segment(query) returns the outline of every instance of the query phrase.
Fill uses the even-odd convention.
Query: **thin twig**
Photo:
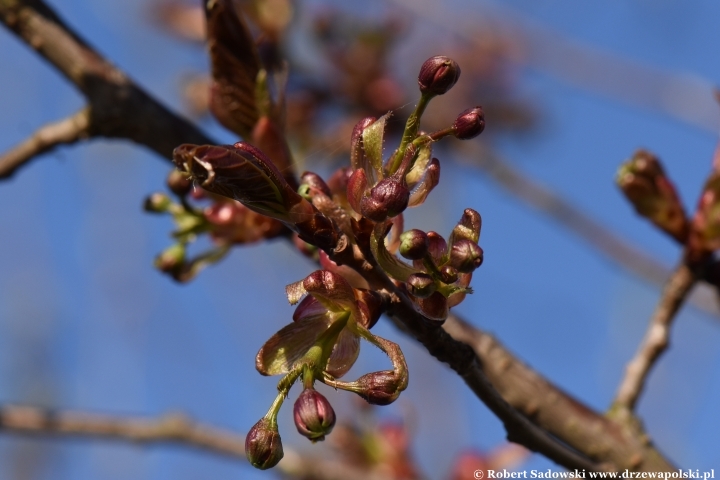
[[[36,131],[25,140],[0,156],[0,178],[7,178],[13,175],[17,169],[27,164],[30,160],[61,145],[74,143],[89,137],[89,110],[84,108],[73,115],[56,122],[45,125]]]
[[[173,113],[146,93],[121,71],[101,56],[66,25],[55,12],[40,0],[0,0],[0,21],[50,63],[82,92],[90,106],[85,131],[94,136],[128,139],[151,149],[170,162],[173,149],[182,143],[208,144],[213,142],[195,126]]]
[[[697,281],[697,275],[684,261],[674,272],[663,291],[661,299],[652,316],[645,336],[635,356],[627,365],[625,375],[621,382],[612,408],[633,411],[644,386],[649,372],[662,353],[668,348],[672,323],[690,290]]]
[[[601,468],[540,430],[530,422],[529,418],[556,437],[599,463],[608,463],[613,468],[629,467],[657,471],[671,469],[671,465],[657,454],[659,461],[646,460],[656,454],[637,448],[630,440],[638,442],[643,435],[628,434],[625,440],[626,456],[596,449],[598,442],[584,444],[569,432],[573,429],[581,431],[587,437],[600,435],[605,443],[618,436],[615,425],[597,422],[597,414],[587,409],[588,415],[594,421],[586,423],[578,422],[566,428],[549,429],[539,419],[564,416],[564,403],[553,401],[565,397],[556,389],[538,391],[549,396],[541,399],[532,395],[518,399],[513,396],[524,392],[523,377],[529,369],[518,367],[521,363],[509,354],[500,362],[492,363],[492,357],[485,358],[476,344],[458,341],[445,333],[454,325],[451,318],[445,325],[445,331],[435,326],[426,325],[423,320],[405,300],[394,303],[393,319],[397,325],[423,343],[431,354],[450,365],[505,423],[509,437],[544,453],[565,466],[592,469]],[[175,146],[182,143],[208,144],[213,142],[191,125],[170,112],[141,90],[120,71],[100,56],[74,33],[41,0],[0,0],[0,20],[47,59],[87,96],[92,108],[91,127],[98,129],[98,135],[131,139],[152,149],[167,159]],[[513,367],[515,375],[508,376],[511,380],[503,384],[496,376],[489,373]],[[534,411],[523,410],[516,405],[541,403]],[[466,325],[466,331],[482,337],[483,333]],[[628,461],[628,455],[634,455],[641,460]],[[509,405],[498,395],[494,388],[498,389]],[[120,438],[117,434],[106,433],[114,438]],[[519,414],[515,409],[522,411],[528,418]],[[541,381],[551,385],[533,372]],[[585,408],[578,403],[578,410]],[[40,423],[47,426],[53,422]],[[33,433],[44,433],[36,429]]]
[[[244,446],[245,437],[230,431],[194,422],[183,414],[169,414],[156,419],[110,416],[85,413],[59,412],[28,406],[5,405],[0,408],[0,431],[39,436],[52,436],[98,438],[118,440],[147,444],[164,443],[174,443],[202,449],[214,453],[246,461]],[[370,472],[362,471],[341,462],[310,455],[302,455],[295,451],[285,447],[285,456],[277,467],[286,476],[301,478],[312,478],[320,480],[388,480],[385,476]]]

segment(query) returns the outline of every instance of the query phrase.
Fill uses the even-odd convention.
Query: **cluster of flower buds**
[[[407,364],[398,345],[369,332],[382,312],[382,301],[363,275],[363,268],[377,266],[400,287],[394,293],[408,296],[428,321],[445,321],[449,308],[461,302],[470,290],[471,275],[483,262],[483,251],[478,245],[481,223],[480,214],[468,208],[447,240],[435,232],[403,231],[403,210],[423,204],[440,179],[440,162],[432,156],[432,143],[449,136],[464,140],[481,134],[486,124],[481,106],[464,110],[449,127],[429,134],[420,131],[420,121],[429,100],[448,91],[459,80],[460,67],[450,58],[438,56],[425,61],[418,76],[421,98],[406,123],[399,147],[383,159],[386,125],[390,115],[360,120],[351,135],[351,168],[341,169],[326,183],[319,175],[309,172],[302,174],[298,188],[258,149],[242,141],[233,145],[181,145],[174,150],[174,161],[179,169],[177,191],[187,195],[190,179],[211,195],[219,195],[239,202],[214,205],[203,212],[192,210],[184,200],[176,208],[192,211],[202,224],[194,229],[212,232],[216,238],[248,240],[267,237],[276,223],[294,232],[296,243],[308,254],[316,253],[323,269],[285,288],[291,305],[298,303],[291,323],[280,330],[263,345],[256,357],[256,368],[262,375],[284,375],[278,384],[278,394],[269,410],[247,435],[246,450],[251,463],[258,468],[272,468],[282,457],[282,446],[277,427],[277,414],[292,385],[301,378],[304,389],[296,401],[293,414],[298,432],[313,441],[323,440],[335,425],[335,414],[327,398],[314,390],[315,381],[359,395],[371,404],[385,405],[395,401],[408,384]],[[351,382],[338,380],[348,372],[359,355],[360,338],[383,350],[392,363],[392,369],[368,373]],[[184,262],[184,243],[181,250],[168,251],[163,263],[165,269]],[[151,200],[157,212],[171,209],[164,197]],[[259,223],[252,215],[267,217],[268,224]],[[398,252],[413,263],[409,265],[394,254]]]
[[[191,178],[186,174],[174,169],[167,177],[167,187],[174,195],[175,199],[163,193],[153,193],[145,200],[144,209],[152,213],[168,214],[172,216],[177,228],[172,234],[176,242],[156,257],[155,264],[158,269],[178,281],[184,282],[192,279],[206,266],[223,259],[231,245],[248,244],[276,237],[286,231],[281,222],[252,211],[237,201],[213,194],[193,186]],[[215,247],[189,259],[187,255],[188,246],[202,234],[208,234]],[[203,201],[211,203],[206,206],[201,206]]]
[[[473,209],[466,209],[462,217],[452,232],[448,241],[435,232],[426,232],[416,229],[408,230],[400,235],[399,254],[405,258],[413,261],[412,267],[401,262],[385,250],[381,242],[372,243],[379,252],[378,256],[387,266],[386,270],[397,280],[404,282],[408,292],[419,310],[428,318],[441,321],[447,316],[448,309],[460,303],[471,290],[469,285],[473,272],[483,263],[483,251],[478,244],[481,226],[481,216]]]
[[[688,236],[689,223],[675,188],[667,176],[659,160],[649,152],[641,150],[635,153],[632,158],[621,166],[616,176],[616,181],[618,185],[639,214],[647,218],[659,228],[683,244]]]
[[[263,375],[284,375],[278,385],[278,395],[267,414],[249,433],[246,443],[255,447],[247,452],[251,463],[259,468],[267,468],[281,459],[282,449],[276,420],[280,407],[290,388],[300,378],[304,387],[294,406],[293,415],[298,432],[313,442],[323,440],[335,424],[335,412],[327,399],[313,388],[314,382],[319,381],[336,388],[354,392],[371,403],[388,404],[395,400],[407,386],[408,378],[406,362],[398,346],[394,343],[372,334],[369,330],[377,321],[381,313],[381,302],[377,293],[367,290],[353,288],[342,276],[326,270],[318,270],[299,282],[289,285],[286,290],[289,301],[298,304],[291,324],[280,330],[267,341],[256,356],[256,368]],[[337,380],[347,373],[358,358],[361,338],[375,345],[388,355],[393,365],[393,370],[369,373],[352,382]]]

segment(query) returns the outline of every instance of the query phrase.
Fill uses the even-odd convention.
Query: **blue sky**
[[[168,165],[128,142],[93,141],[87,145],[62,148],[41,158],[0,187],[0,402],[37,404],[54,408],[152,416],[172,410],[185,411],[195,419],[244,432],[263,415],[274,395],[275,381],[258,375],[252,359],[267,337],[290,321],[293,309],[285,301],[284,286],[305,277],[314,267],[281,242],[234,250],[228,259],[188,285],[176,285],[152,269],[152,257],[168,244],[169,221],[144,214],[139,207],[147,194],[162,189]],[[610,403],[625,365],[638,344],[658,296],[657,289],[628,274],[554,222],[536,214],[474,168],[444,161],[443,180],[426,206],[407,215],[406,226],[448,233],[466,206],[483,215],[482,245],[486,261],[472,281],[476,292],[457,308],[461,314],[495,335],[518,356],[571,393],[601,411]],[[717,141],[717,122],[701,127],[643,100],[643,77],[626,79],[628,98],[609,96],[565,79],[549,65],[550,49],[519,73],[518,88],[537,103],[543,116],[540,130],[528,137],[504,137],[497,142],[501,152],[517,168],[568,198],[571,202],[669,266],[678,260],[678,248],[633,213],[612,182],[616,167],[641,146],[659,154],[688,207],[695,204]],[[449,19],[463,25],[492,12],[588,48],[683,80],[678,86],[716,84],[720,75],[717,59],[719,4],[708,1],[573,2],[566,0],[535,2],[509,0],[504,2],[453,2],[446,8]],[[720,427],[720,324],[716,318],[686,307],[676,320],[671,349],[654,370],[638,409],[658,447],[683,468],[718,469],[717,432]],[[56,440],[39,441],[0,435],[0,478],[121,479],[269,478],[240,463],[175,446],[140,447],[118,443]],[[415,432],[415,452],[431,478],[442,478],[458,450],[469,447],[491,448],[503,440],[502,426],[448,369],[434,361],[420,348],[381,321],[376,332],[402,344],[412,373],[410,387],[395,406],[382,410],[381,415],[411,417]],[[97,2],[69,0],[53,2],[70,24],[157,97],[181,111],[180,75],[207,69],[203,49],[179,42],[156,29],[147,18],[145,2]],[[11,147],[43,123],[66,116],[82,106],[82,100],[64,80],[4,30],[0,30],[0,49],[6,68],[0,70],[0,151]],[[280,414],[284,441],[298,449],[317,450],[295,433],[288,407]],[[352,374],[385,368],[383,356],[365,347]],[[440,45],[450,34],[420,18],[410,38],[438,37]],[[328,396],[340,415],[352,413],[348,395],[331,392]],[[419,41],[400,50],[419,58],[438,54]],[[201,126],[223,142],[233,138],[208,119]],[[549,461],[532,457],[527,468],[548,468]],[[605,82],[612,83],[618,73],[610,71]],[[374,1],[379,12],[390,7]]]

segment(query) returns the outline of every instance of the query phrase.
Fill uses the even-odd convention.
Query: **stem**
[[[691,289],[698,280],[698,276],[684,261],[674,272],[668,281],[655,311],[652,316],[645,336],[635,356],[627,365],[625,376],[620,385],[611,412],[632,411],[635,407],[644,387],[650,371],[669,344],[670,328],[677,313]]]
[[[422,94],[414,111],[408,118],[402,138],[400,146],[393,156],[389,169],[388,174],[391,175],[397,171],[404,156],[405,151],[409,143],[413,141],[417,137],[417,133],[419,129],[420,119],[433,95],[427,94]]]

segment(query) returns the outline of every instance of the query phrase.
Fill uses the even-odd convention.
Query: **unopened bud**
[[[456,268],[460,273],[471,273],[481,265],[483,261],[483,250],[475,243],[469,240],[461,239],[453,244],[450,254],[450,264]]]
[[[407,385],[407,376],[400,375],[391,370],[382,371],[369,373],[362,376],[355,382],[359,387],[354,391],[369,403],[376,405],[388,405],[396,400]]]
[[[391,178],[387,178],[382,180],[370,190],[370,195],[362,198],[360,207],[362,215],[374,221],[379,222],[383,221],[387,218],[395,217],[404,211],[408,205],[410,193],[407,187],[406,187],[396,180]]]
[[[443,256],[446,255],[448,246],[444,238],[439,234],[433,231],[427,233],[429,252],[434,261],[435,261],[436,265],[440,264]]]
[[[169,174],[166,181],[168,187],[176,196],[182,197],[186,195],[191,191],[192,187],[192,182],[188,176],[176,169],[173,169]]]
[[[412,295],[418,298],[426,298],[433,294],[436,290],[436,286],[435,282],[430,275],[423,272],[411,274],[406,282],[408,290]]]
[[[322,178],[318,175],[312,172],[304,172],[301,177],[301,189],[305,184],[310,188],[321,192],[325,195],[329,197],[332,195],[328,186]]]
[[[272,424],[269,419],[263,418],[253,426],[247,435],[245,443],[245,449],[246,455],[250,463],[255,467],[262,470],[268,469],[274,467],[282,459],[284,454],[280,436],[276,424]]]
[[[184,245],[178,243],[171,246],[158,255],[155,260],[155,267],[164,272],[170,273],[178,271],[184,263],[185,259],[185,249]]]
[[[444,265],[440,270],[441,278],[444,283],[449,284],[455,283],[458,279],[459,274],[458,270],[454,267],[449,265]]]
[[[411,260],[417,260],[421,259],[426,255],[428,248],[427,234],[421,230],[413,229],[402,233],[400,236],[400,240],[399,253],[405,258]]]
[[[455,61],[445,56],[434,56],[425,61],[421,67],[418,78],[418,82],[421,93],[425,94],[442,95],[452,88],[457,81],[460,75],[460,67]]]
[[[479,135],[485,129],[485,121],[482,107],[476,105],[476,107],[465,110],[457,117],[452,127],[455,137],[461,140],[466,140],[471,139]]]
[[[162,213],[167,212],[170,207],[172,203],[171,199],[166,195],[161,193],[155,193],[146,198],[143,206],[145,211],[153,213]]]
[[[311,388],[307,388],[301,393],[294,405],[294,418],[295,424],[299,433],[314,442],[324,440],[326,435],[330,433],[334,426],[336,419],[334,410],[327,399],[322,394]]]
[[[666,175],[659,161],[655,156],[648,152],[640,150],[627,162],[621,166],[616,177],[616,182],[638,213],[650,220],[657,226],[678,240],[684,242],[688,229],[688,222],[683,208],[674,187]]]

